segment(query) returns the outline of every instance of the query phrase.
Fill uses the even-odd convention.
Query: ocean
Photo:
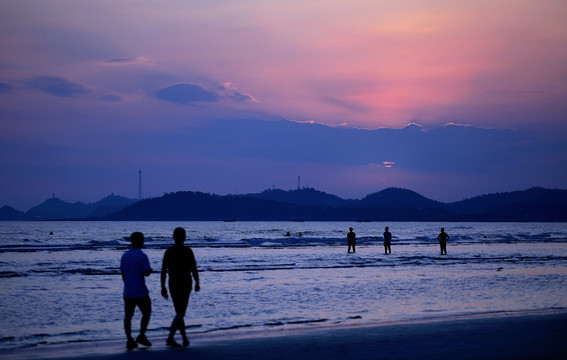
[[[174,228],[180,226],[187,230],[187,245],[193,248],[200,272],[201,292],[191,294],[186,320],[188,336],[282,329],[305,329],[318,326],[353,326],[463,315],[557,309],[567,309],[567,223],[528,223],[326,222],[58,222],[0,222],[0,350],[76,342],[125,339],[123,324],[122,282],[119,270],[120,258],[129,246],[128,236],[135,231],[142,231],[146,238],[144,250],[155,272],[147,278],[153,310],[147,335],[149,339],[165,337],[174,314],[172,302],[161,297],[159,275],[163,253],[173,242],[171,237]],[[442,226],[450,236],[447,255],[441,255],[436,238]],[[357,235],[356,254],[347,254],[346,233],[351,225]],[[381,235],[387,225],[393,235],[391,255],[385,255]],[[140,316],[138,311],[133,321],[133,333],[137,334]]]

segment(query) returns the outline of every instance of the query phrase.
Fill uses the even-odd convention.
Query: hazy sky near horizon
[[[260,191],[268,187],[295,188],[300,175],[303,184],[347,198],[357,198],[390,186],[406,187],[439,201],[453,201],[488,192],[519,190],[532,186],[567,188],[567,129],[567,2],[560,0],[480,0],[471,2],[406,0],[301,1],[289,0],[259,1],[200,0],[130,1],[38,1],[2,0],[0,6],[0,204],[26,210],[54,194],[65,201],[96,201],[111,193],[136,198],[139,168],[143,173],[143,192],[146,197],[181,190],[195,190],[222,194]]]

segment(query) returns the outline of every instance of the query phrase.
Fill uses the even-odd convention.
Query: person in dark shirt
[[[347,234],[347,240],[348,246],[347,253],[350,253],[352,247],[352,252],[355,253],[356,241],[356,235],[353,231],[353,228],[351,227],[350,226],[349,231]]]
[[[449,240],[449,235],[446,233],[445,232],[444,228],[441,228],[441,232],[438,236],[438,240],[440,245],[441,255],[446,255],[447,253],[446,245],[448,238]]]
[[[391,243],[392,235],[389,231],[389,227],[385,227],[385,232],[383,233],[384,241],[385,254],[391,254]]]
[[[169,335],[166,341],[166,345],[172,347],[182,347],[174,339],[175,332],[179,331],[183,341],[183,346],[189,346],[189,341],[186,335],[184,318],[192,288],[192,280],[195,279],[195,292],[200,291],[199,277],[195,258],[192,249],[183,245],[186,238],[186,233],[183,228],[179,227],[173,231],[173,237],[175,244],[166,250],[164,254],[161,272],[161,292],[163,297],[168,299],[168,292],[166,286],[166,279],[169,274],[169,293],[171,296],[176,314],[171,325]]]

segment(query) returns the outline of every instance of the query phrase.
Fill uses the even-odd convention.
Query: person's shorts
[[[138,307],[143,314],[151,314],[151,300],[148,294],[145,297],[133,298],[124,297],[125,311],[126,315],[131,317],[134,313],[136,307]]]

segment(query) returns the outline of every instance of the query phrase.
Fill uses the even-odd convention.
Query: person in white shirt
[[[124,329],[127,337],[126,349],[131,349],[135,348],[140,344],[147,346],[152,346],[145,335],[151,316],[151,300],[149,296],[149,291],[145,283],[145,278],[151,274],[152,270],[147,256],[142,250],[144,243],[144,235],[140,232],[135,232],[130,235],[131,247],[122,257],[120,269],[124,285],[123,295],[125,307]],[[142,314],[139,336],[134,340],[131,334],[131,323],[136,307],[138,307]]]

